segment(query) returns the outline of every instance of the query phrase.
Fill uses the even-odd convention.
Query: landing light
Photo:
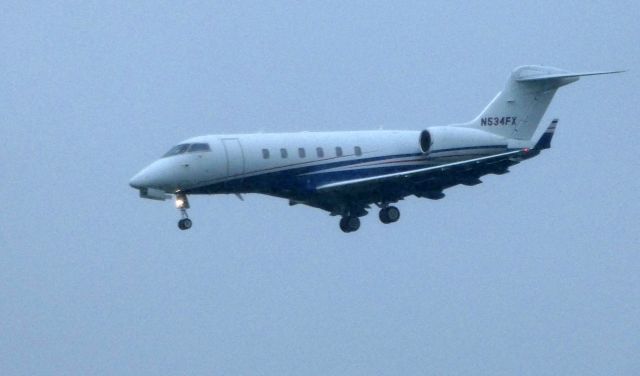
[[[523,151],[524,153],[528,153],[530,149],[528,148],[524,148]]]
[[[184,208],[185,204],[185,200],[182,198],[176,198],[175,202],[176,208],[180,209]]]

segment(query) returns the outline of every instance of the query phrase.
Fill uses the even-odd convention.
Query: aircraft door
[[[235,138],[226,138],[221,140],[224,147],[226,157],[227,169],[227,176],[232,177],[230,176],[240,175],[244,173],[245,169],[245,160],[244,155],[241,144],[239,139]]]

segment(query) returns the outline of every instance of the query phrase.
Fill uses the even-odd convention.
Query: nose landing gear
[[[186,195],[182,194],[176,194],[175,201],[176,208],[180,209],[181,217],[182,217],[178,222],[178,226],[180,230],[186,230],[192,228],[192,221],[188,217],[187,210],[190,206]]]
[[[179,229],[184,230],[186,230],[192,227],[192,221],[188,218],[183,218],[178,221],[178,225]]]

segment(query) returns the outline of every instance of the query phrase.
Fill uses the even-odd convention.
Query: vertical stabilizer
[[[510,75],[502,91],[498,93],[488,106],[475,119],[468,123],[455,125],[455,126],[475,128],[507,138],[526,141],[531,140],[557,89],[562,86],[569,84],[578,80],[580,76],[615,73],[620,71],[602,72],[572,73],[556,68],[530,65],[516,68]]]

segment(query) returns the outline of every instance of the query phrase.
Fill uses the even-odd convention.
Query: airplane
[[[547,66],[526,65],[518,67],[511,72],[503,88],[477,117],[466,123],[427,127],[420,130],[391,130],[207,135],[187,139],[174,146],[160,158],[136,174],[129,182],[130,186],[139,190],[139,197],[163,201],[175,195],[175,205],[182,215],[177,225],[182,231],[191,228],[192,222],[187,213],[189,195],[236,194],[241,200],[243,194],[258,193],[287,199],[290,205],[302,204],[321,209],[333,216],[340,216],[340,229],[347,234],[360,229],[360,220],[375,204],[379,209],[379,220],[387,225],[400,219],[400,211],[394,204],[410,195],[434,200],[443,199],[445,189],[461,184],[471,186],[481,183],[480,178],[487,174],[506,174],[511,166],[536,156],[549,147],[559,120],[555,119],[544,129],[537,130],[544,114],[558,88],[576,81],[582,76],[619,73],[624,71],[604,71],[575,73]]]

